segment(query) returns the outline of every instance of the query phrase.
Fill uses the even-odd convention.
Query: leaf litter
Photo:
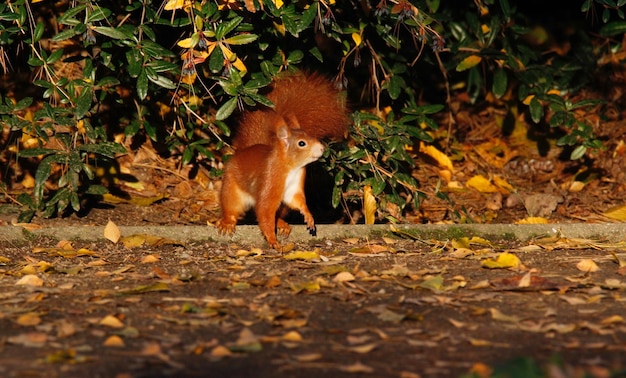
[[[624,274],[626,244],[559,237],[514,244],[475,237],[437,241],[385,237],[378,240],[339,240],[318,245],[294,245],[284,254],[253,246],[179,242],[150,235],[139,235],[140,243],[129,243],[110,226],[106,230],[112,237],[100,242],[52,242],[41,238],[25,246],[3,245],[0,254],[0,346],[3,357],[0,372],[5,376],[86,376],[94,374],[129,377],[199,375],[212,371],[217,377],[250,374],[261,377],[312,377],[324,372],[334,376],[421,377],[481,376],[518,358],[528,358],[546,368],[602,377],[625,372],[626,326],[623,316],[626,285]]]

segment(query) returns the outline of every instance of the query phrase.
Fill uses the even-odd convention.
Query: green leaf
[[[156,75],[158,76],[154,77],[149,76],[148,78],[154,83],[161,87],[168,89],[175,89],[176,85],[173,81],[168,78],[161,75]]]
[[[216,113],[216,120],[223,120],[229,117],[237,107],[237,97],[233,97],[227,101],[220,107]]]
[[[65,25],[71,25],[73,26],[80,22],[73,17],[77,16],[77,15],[85,10],[88,4],[82,4],[74,7],[70,7],[58,18],[57,23]]]
[[[142,72],[143,58],[142,53],[138,49],[131,49],[126,52],[126,58],[128,62],[128,66],[127,68],[128,72],[131,77],[136,77]]]
[[[42,21],[38,21],[37,24],[33,33],[33,35],[32,39],[33,39],[32,43],[34,44],[38,42],[41,38],[43,34],[44,30],[44,24]]]
[[[41,160],[35,175],[35,183],[33,192],[34,196],[34,200],[37,205],[41,204],[43,198],[43,194],[46,182],[50,175],[52,170],[52,164],[56,159],[56,155],[50,155]]]
[[[501,98],[505,93],[507,89],[508,85],[507,76],[506,72],[503,68],[499,68],[494,74],[493,79],[492,92],[496,98]]]
[[[258,36],[254,34],[241,34],[225,39],[224,42],[225,42],[232,45],[241,45],[248,44],[257,40]]]
[[[109,9],[103,8],[99,6],[93,9],[89,14],[87,21],[88,23],[92,23],[98,21],[100,21],[105,19],[109,16],[111,15],[111,11]]]
[[[609,37],[626,33],[626,21],[614,21],[607,24],[601,27],[599,31],[600,35],[605,37]]]
[[[391,98],[391,99],[396,100],[399,96],[404,83],[404,81],[401,76],[395,75],[394,75],[390,77],[388,85],[388,91]]]
[[[570,156],[570,159],[573,160],[577,160],[583,157],[585,154],[587,150],[587,147],[582,145],[579,145],[573,150]]]
[[[535,97],[530,101],[530,103],[529,108],[531,117],[534,123],[539,123],[543,117],[543,107],[539,100]]]
[[[144,100],[147,96],[148,88],[148,79],[146,71],[142,69],[137,79],[137,94],[140,100]]]
[[[236,16],[232,20],[218,24],[217,28],[216,29],[216,39],[219,40],[223,40],[225,35],[226,35],[236,28],[243,20],[243,17]]]
[[[101,26],[93,27],[93,30],[98,33],[109,37],[115,39],[119,40],[128,39],[133,39],[133,34],[128,33],[124,32],[122,28],[117,28]]]
[[[96,195],[103,195],[109,193],[109,190],[105,187],[101,185],[95,184],[91,184],[88,188],[85,193],[87,194]]]
[[[76,106],[75,110],[77,119],[82,119],[89,110],[91,108],[92,102],[93,97],[91,87],[84,87],[81,94],[76,100]]]
[[[54,149],[44,148],[34,148],[32,149],[27,149],[19,151],[18,156],[23,157],[33,157],[52,154],[57,152],[58,151]]]
[[[114,158],[116,153],[122,154],[127,152],[126,148],[122,145],[118,143],[112,142],[103,142],[95,144],[85,144],[78,147],[78,150],[86,152],[91,152],[99,154],[110,158]]]
[[[336,186],[333,189],[331,203],[333,207],[333,208],[337,208],[339,206],[342,196],[342,191],[340,187]]]

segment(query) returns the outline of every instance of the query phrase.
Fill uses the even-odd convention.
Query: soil
[[[33,238],[24,243],[8,242],[0,237],[0,375],[4,377],[300,377],[334,376],[411,377],[510,376],[614,377],[626,375],[626,323],[624,319],[626,244],[564,238],[538,239],[522,243],[503,240],[415,240],[393,237],[370,240],[351,239],[289,245],[283,254],[266,248],[264,242],[249,246],[209,242],[184,243],[156,237],[139,243],[131,237],[117,243],[106,241],[67,241]],[[118,224],[138,224],[158,217],[161,208],[118,204],[105,209],[94,209],[85,215],[37,222],[44,226],[103,224],[111,218]]]

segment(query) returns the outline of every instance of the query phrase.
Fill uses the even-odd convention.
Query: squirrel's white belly
[[[287,204],[291,203],[295,195],[302,190],[301,185],[305,172],[305,168],[298,168],[289,172],[286,178],[285,184],[285,188],[283,194],[283,202]]]

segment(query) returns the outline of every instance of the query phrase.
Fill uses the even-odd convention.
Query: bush
[[[417,141],[435,143],[432,132],[438,128],[438,121],[457,87],[466,92],[472,104],[493,96],[509,103],[526,104],[531,120],[564,130],[557,144],[576,146],[570,158],[579,159],[590,149],[601,146],[579,110],[597,107],[598,100],[573,100],[572,95],[595,70],[596,55],[604,52],[595,50],[587,32],[577,32],[578,43],[567,53],[544,54],[535,33],[541,33],[510,0],[479,0],[462,7],[433,0],[412,2],[406,0],[297,2],[240,0],[201,1],[169,0],[158,3],[135,0],[126,2],[73,0],[66,6],[40,1],[17,0],[0,5],[2,65],[14,84],[23,78],[26,88],[4,88],[0,107],[6,156],[14,156],[15,164],[25,167],[36,165],[34,193],[18,198],[29,207],[20,220],[28,220],[39,210],[44,217],[70,210],[79,211],[82,197],[108,191],[94,175],[94,167],[114,163],[115,156],[126,151],[118,142],[122,133],[135,148],[149,140],[157,149],[180,159],[181,164],[200,163],[218,158],[214,155],[229,141],[232,114],[240,109],[269,103],[259,92],[276,73],[283,71],[312,67],[331,75],[339,87],[346,89],[354,110],[351,140],[326,153],[325,163],[334,178],[333,206],[369,185],[397,218],[408,203],[419,206],[418,182],[411,175],[416,156],[409,147]],[[584,0],[582,12],[601,6],[604,26],[600,31],[606,38],[625,32],[624,21],[610,19],[615,14],[623,20],[622,1]],[[448,120],[454,119],[451,108],[447,108]],[[621,42],[608,40],[611,47]]]

